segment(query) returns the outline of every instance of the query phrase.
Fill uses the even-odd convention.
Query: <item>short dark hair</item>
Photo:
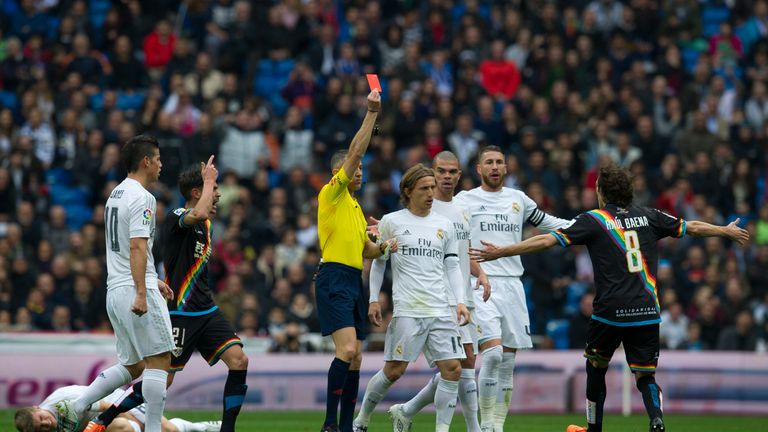
[[[33,415],[35,408],[31,407],[25,407],[16,411],[14,419],[15,426],[18,431],[23,432],[34,432],[34,428]]]
[[[498,146],[494,145],[487,145],[483,147],[482,147],[478,153],[478,158],[477,156],[478,161],[481,161],[484,154],[490,152],[498,152],[504,155],[504,153],[502,149]]]
[[[138,135],[128,140],[123,146],[121,150],[121,158],[126,168],[129,173],[136,172],[138,169],[141,161],[146,157],[152,158],[154,155],[154,151],[160,147],[158,141],[155,137],[147,135]]]
[[[344,162],[348,154],[348,150],[344,149],[342,150],[337,150],[333,155],[331,159],[331,166],[332,170],[335,169],[340,169]],[[347,173],[348,175],[351,173]]]
[[[633,188],[631,175],[628,170],[610,162],[600,168],[599,176],[597,182],[598,187],[605,202],[623,207],[627,207],[632,203],[633,197]]]
[[[191,191],[195,188],[203,188],[204,182],[202,175],[200,166],[192,166],[180,173],[178,180],[180,191],[185,200],[188,201],[192,199]]]
[[[400,198],[403,205],[408,206],[410,199],[405,191],[406,189],[413,190],[417,182],[422,178],[432,176],[430,177],[435,177],[434,170],[425,166],[421,163],[418,163],[407,170],[401,179],[399,187],[400,189]]]

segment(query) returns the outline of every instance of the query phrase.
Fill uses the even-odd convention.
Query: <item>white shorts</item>
[[[516,277],[489,277],[493,293],[487,302],[482,301],[482,291],[476,291],[475,312],[474,317],[477,324],[478,343],[482,344],[488,340],[501,339],[503,347],[519,349],[532,348],[532,340],[530,334],[530,324],[524,289],[521,280]]]
[[[170,317],[165,300],[157,289],[147,289],[147,313],[139,317],[130,310],[134,300],[135,290],[134,286],[124,286],[111,289],[107,292],[107,312],[116,337],[116,349],[119,362],[124,365],[133,365],[147,357],[172,351],[174,347]]]
[[[478,349],[477,345],[479,334],[477,330],[478,326],[475,319],[476,309],[474,308],[469,308],[470,314],[470,321],[466,325],[457,327],[459,328],[460,341],[462,345],[472,345],[472,349],[474,353],[478,353]]]
[[[457,324],[455,318],[449,317],[419,318],[407,317],[393,317],[387,328],[385,339],[385,361],[402,361],[413,362],[418,358],[419,354],[423,352],[427,361],[431,364],[438,361],[453,359],[462,359],[466,357],[461,343]]]

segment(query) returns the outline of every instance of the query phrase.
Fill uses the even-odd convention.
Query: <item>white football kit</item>
[[[118,358],[121,364],[128,365],[136,364],[146,357],[171,351],[174,347],[171,331],[171,324],[166,302],[158,288],[158,282],[152,250],[155,233],[156,199],[138,181],[127,178],[111,192],[105,207],[105,226],[107,275],[107,311],[117,340],[116,345]],[[147,290],[147,313],[139,317],[130,310],[136,293],[130,266],[130,242],[131,238],[147,238],[147,261],[145,278]]]
[[[474,312],[475,302],[473,285],[470,282],[471,277],[469,252],[470,242],[470,215],[465,208],[453,200],[449,202],[433,199],[432,211],[447,218],[453,225],[456,237],[457,246],[460,268],[464,280],[465,292],[465,304],[470,312],[470,322],[466,325],[458,327],[462,344],[472,344],[475,351],[478,339],[477,326],[474,320]],[[455,296],[450,288],[448,291],[450,306],[456,306]],[[444,281],[446,285],[450,287],[447,274],[444,274]],[[479,300],[482,301],[482,293]]]
[[[465,280],[459,268],[458,249],[453,225],[448,219],[434,212],[425,217],[417,216],[405,209],[384,216],[379,225],[382,240],[398,239],[398,250],[390,256],[393,275],[393,317],[387,329],[385,340],[385,360],[414,362],[422,351],[429,363],[450,359],[463,359],[465,355],[461,344],[456,316],[456,308],[450,305],[448,290],[453,289],[458,303],[464,303]],[[373,262],[371,273],[371,301],[377,301],[383,278],[385,263],[381,258]],[[450,289],[446,284],[443,276],[449,274]]]
[[[522,191],[504,187],[499,192],[488,192],[479,187],[468,191],[460,192],[455,198],[471,215],[471,237],[474,245],[482,248],[481,241],[491,242],[498,245],[518,244],[522,239],[523,224],[527,222],[543,230],[552,231],[566,226],[569,221],[551,216],[537,208],[537,204]],[[479,334],[479,343],[495,339],[501,339],[503,346],[516,349],[531,348],[530,323],[524,290],[520,278],[524,272],[520,256],[502,258],[481,264],[492,286],[492,294],[488,302],[476,299],[475,317]],[[482,292],[476,292],[476,296],[482,296]]]

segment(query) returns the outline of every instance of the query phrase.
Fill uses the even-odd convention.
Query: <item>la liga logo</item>
[[[145,220],[146,221],[150,221],[151,219],[152,213],[151,209],[145,209],[143,213],[143,217]]]

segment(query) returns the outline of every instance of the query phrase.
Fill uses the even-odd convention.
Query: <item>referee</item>
[[[362,279],[363,258],[373,259],[382,256],[389,249],[396,250],[396,242],[377,244],[370,241],[366,232],[366,222],[362,210],[353,195],[362,185],[362,159],[368,146],[381,105],[379,92],[373,90],[367,97],[367,112],[361,127],[354,137],[348,150],[339,151],[331,158],[332,178],[321,190],[318,197],[318,232],[322,255],[322,262],[316,278],[316,298],[322,334],[331,335],[335,346],[335,357],[329,368],[328,376],[326,417],[321,432],[352,432],[352,422],[358,392],[362,342],[365,338],[368,300],[363,290]],[[339,402],[341,407],[340,419],[336,419]]]

